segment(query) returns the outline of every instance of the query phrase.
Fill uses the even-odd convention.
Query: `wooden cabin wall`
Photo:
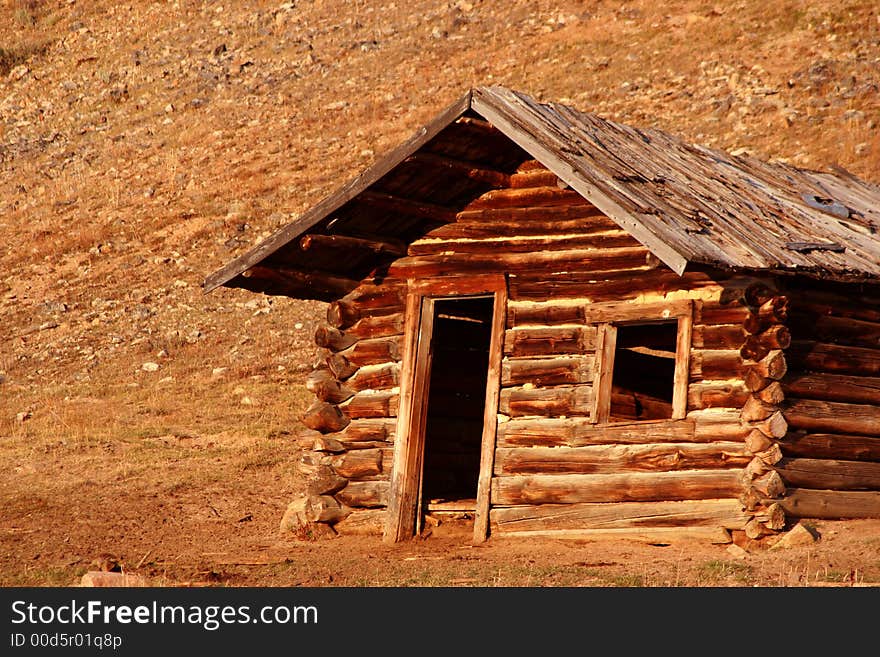
[[[793,280],[786,283],[790,305],[788,322],[792,335],[792,343],[788,353],[789,370],[783,382],[786,398],[783,410],[790,429],[781,444],[782,458],[777,467],[787,488],[784,506],[789,515],[813,518],[880,517],[880,286],[827,283],[810,280]]]
[[[381,281],[373,280],[328,307],[327,324],[316,331],[316,342],[328,351],[308,382],[317,399],[302,419],[311,430],[303,437],[305,470],[312,476],[306,513],[311,521],[331,523],[338,532],[380,532],[388,495],[397,411],[406,279],[506,273],[509,291],[490,519],[492,532],[626,531],[643,527],[752,530],[753,536],[780,526],[780,508],[753,490],[776,493],[775,472],[749,467],[762,456],[772,462],[766,440],[755,440],[755,431],[775,441],[781,419],[777,412],[745,422],[742,409],[759,394],[746,388],[746,375],[776,381],[784,372],[784,359],[770,336],[779,327],[757,326],[761,305],[773,297],[766,282],[696,269],[678,277],[622,229],[533,160],[510,177],[510,187],[487,192],[457,214],[456,219],[410,244],[406,256],[393,261]],[[584,310],[595,303],[620,302],[626,308],[685,299],[693,303],[692,348],[690,352],[687,413],[685,419],[593,425],[589,420],[597,330]]]

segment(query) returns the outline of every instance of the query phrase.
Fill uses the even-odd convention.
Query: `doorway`
[[[472,520],[476,507],[478,477],[480,465],[493,311],[493,296],[436,299],[433,304],[430,368],[425,395],[424,451],[422,469],[419,517],[417,521],[417,534],[426,516],[433,521]]]
[[[403,541],[421,532],[427,514],[459,513],[472,528],[475,543],[487,539],[507,295],[507,284],[505,275],[479,275],[410,281],[406,305],[403,358],[400,380],[399,412],[384,537],[387,542]]]

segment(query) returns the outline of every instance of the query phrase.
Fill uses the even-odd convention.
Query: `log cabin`
[[[400,146],[295,220],[204,279],[206,293],[220,286],[327,302],[326,322],[314,334],[324,354],[305,384],[316,398],[303,416],[301,471],[309,473],[307,496],[292,503],[300,522],[333,534],[374,534],[394,543],[418,535],[428,524],[456,517],[478,543],[492,536],[588,537],[639,534],[659,541],[681,535],[722,543],[739,531],[755,540],[779,531],[796,518],[880,518],[880,188],[841,169],[809,170],[693,145],[663,131],[631,127],[501,87],[473,88]]]

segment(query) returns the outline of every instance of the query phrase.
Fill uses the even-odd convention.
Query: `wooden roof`
[[[206,278],[205,291],[223,285],[269,292],[280,275],[287,290],[294,289],[298,297],[328,300],[340,295],[365,275],[400,255],[399,250],[432,228],[455,219],[454,214],[473,199],[492,188],[526,159],[536,159],[616,222],[680,275],[690,262],[732,269],[796,272],[834,280],[880,280],[880,188],[843,171],[818,172],[731,154],[686,142],[663,131],[631,127],[556,103],[539,103],[524,94],[500,87],[480,87],[468,92],[413,137],[299,218]],[[304,238],[315,234],[374,248],[352,250],[350,257],[326,257],[319,248],[310,250]],[[439,169],[444,172],[443,185],[434,184]]]

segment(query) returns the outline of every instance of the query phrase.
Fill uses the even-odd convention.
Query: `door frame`
[[[403,351],[400,381],[399,408],[389,498],[384,535],[385,542],[393,543],[411,538],[416,530],[421,486],[430,368],[430,343],[433,335],[434,303],[438,299],[486,295],[493,297],[493,310],[483,422],[473,538],[476,543],[485,541],[488,535],[492,472],[494,460],[502,355],[507,303],[507,280],[504,274],[409,279],[406,301]]]

